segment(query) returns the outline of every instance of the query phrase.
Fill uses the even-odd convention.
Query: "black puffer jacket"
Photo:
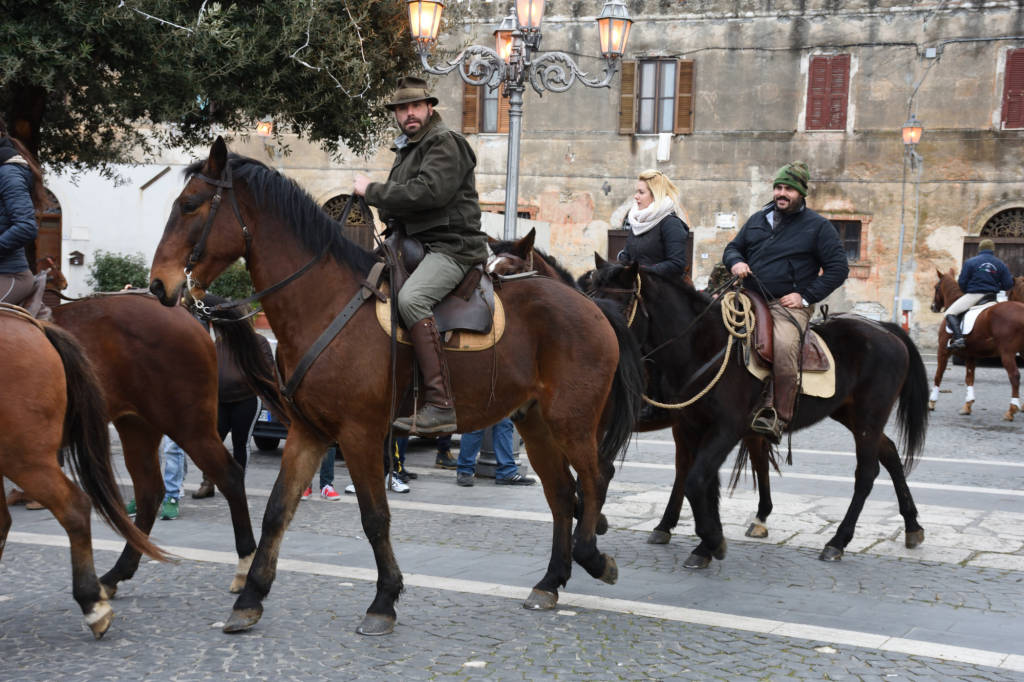
[[[747,262],[757,280],[747,277],[746,286],[756,288],[758,281],[774,299],[790,293],[798,293],[812,305],[824,299],[845,281],[849,273],[848,261],[836,229],[828,220],[806,207],[794,214],[784,214],[781,225],[773,231],[766,216],[774,210],[774,204],[770,204],[751,216],[738,234],[727,246],[722,261],[731,269],[737,262]]]
[[[688,263],[687,244],[689,231],[687,225],[674,214],[668,214],[657,225],[643,234],[637,235],[630,232],[625,246],[617,256],[619,262],[626,263],[636,262],[657,274],[668,277],[682,277],[686,272]],[[629,229],[628,222],[623,228]]]

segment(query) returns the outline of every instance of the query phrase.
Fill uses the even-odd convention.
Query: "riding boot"
[[[945,320],[952,333],[952,338],[948,341],[947,348],[955,350],[960,350],[966,348],[966,342],[962,335],[960,319],[960,315],[946,315]]]
[[[787,381],[785,377],[778,377],[767,380],[760,405],[755,412],[750,427],[752,431],[763,436],[777,446],[781,441],[781,435],[792,415],[793,401],[792,396],[788,400],[783,396],[787,391]],[[787,417],[784,421],[781,413],[781,409],[787,409]]]
[[[423,377],[424,393],[423,407],[410,416],[396,419],[392,425],[397,429],[418,436],[433,435],[456,432],[457,424],[450,379],[440,335],[432,316],[416,322],[409,330],[415,355]]]

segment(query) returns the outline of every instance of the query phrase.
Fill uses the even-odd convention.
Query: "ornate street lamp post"
[[[602,54],[607,63],[603,79],[588,79],[569,55],[562,52],[539,52],[545,0],[515,0],[512,10],[495,32],[496,49],[475,45],[469,46],[453,59],[438,66],[432,66],[428,61],[428,54],[436,42],[444,0],[408,0],[411,34],[417,45],[423,69],[431,74],[444,75],[456,70],[465,83],[475,86],[503,87],[503,94],[509,98],[509,123],[504,232],[504,239],[515,239],[518,198],[519,157],[523,95],[527,81],[539,95],[546,91],[565,93],[577,80],[590,88],[609,87],[625,50],[632,21],[623,0],[607,0],[597,20]]]
[[[893,316],[893,322],[898,324],[901,313],[901,295],[902,261],[905,230],[905,206],[906,182],[908,159],[911,168],[920,168],[921,157],[915,149],[923,134],[923,127],[912,113],[902,128],[902,140],[904,145],[901,199],[901,214],[899,244],[897,258]],[[915,221],[914,240],[916,248],[917,221],[917,201],[915,197]],[[921,176],[918,171],[918,181]]]

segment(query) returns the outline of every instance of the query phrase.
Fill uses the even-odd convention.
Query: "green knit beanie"
[[[778,170],[773,181],[773,185],[782,184],[794,188],[803,196],[807,197],[809,178],[809,168],[807,164],[801,161],[795,161],[784,166]]]

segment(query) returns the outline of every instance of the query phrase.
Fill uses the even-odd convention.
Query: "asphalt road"
[[[775,507],[765,541],[742,536],[757,503],[748,478],[721,504],[730,554],[703,572],[681,566],[696,542],[688,509],[669,545],[645,544],[667,501],[674,471],[669,432],[638,436],[616,474],[605,509],[613,528],[599,540],[601,549],[617,558],[619,584],[605,586],[577,567],[554,612],[527,612],[519,606],[547,565],[551,519],[540,487],[496,487],[486,478],[470,488],[456,487],[453,472],[434,469],[431,444],[413,442],[408,467],[420,474],[408,495],[390,494],[393,542],[406,582],[394,635],[368,639],[353,632],[373,595],[373,563],[353,499],[302,502],[284,541],[278,573],[262,619],[250,632],[227,636],[220,631],[234,600],[227,590],[235,563],[227,509],[222,497],[183,501],[179,520],[157,522],[153,538],[182,559],[168,566],[146,561],[113,601],[117,618],[103,641],[93,641],[71,596],[67,538],[48,512],[13,508],[13,526],[0,566],[0,680],[80,679],[597,679],[1024,679],[1024,418],[1002,422],[1010,392],[1002,368],[979,368],[974,415],[961,417],[963,369],[949,369],[924,451],[909,480],[927,536],[922,547],[907,551],[890,483],[883,470],[863,512],[856,536],[841,563],[821,563],[816,557],[844,512],[853,488],[853,440],[841,426],[826,422],[793,438],[793,465],[772,478]],[[275,475],[280,453],[254,452],[247,475],[251,514],[258,526]],[[122,543],[101,522],[94,521],[97,570],[110,567]],[[192,466],[185,485],[194,491],[200,475]],[[349,481],[339,461],[337,488]]]

